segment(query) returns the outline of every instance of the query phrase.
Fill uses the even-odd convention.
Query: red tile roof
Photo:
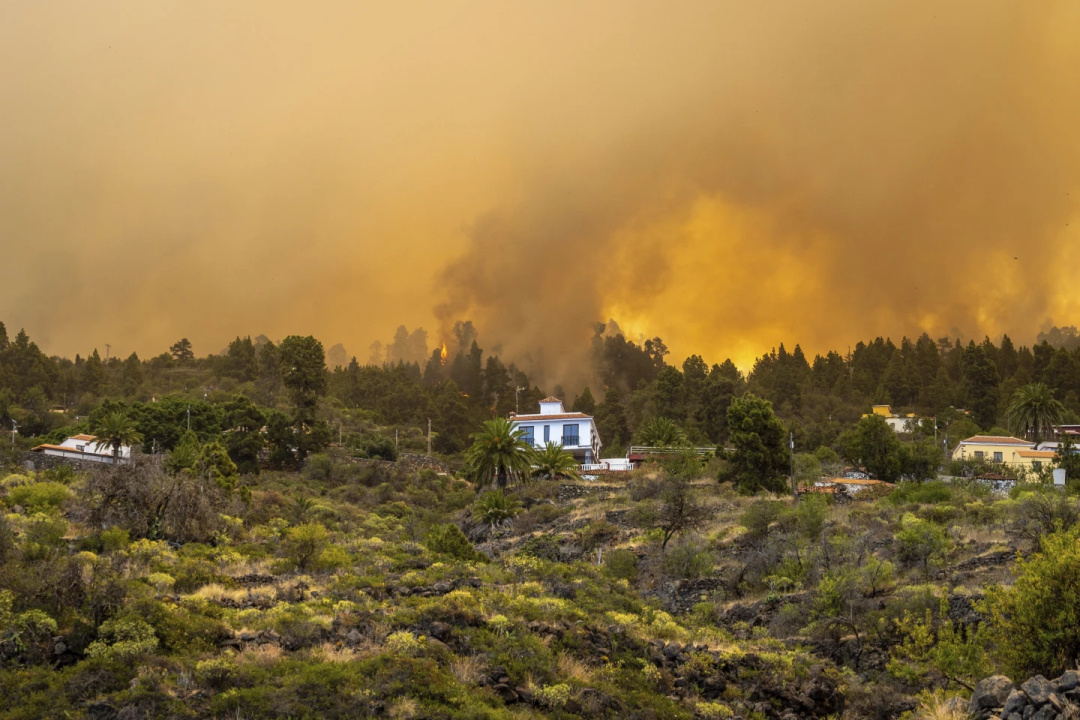
[[[553,396],[550,396],[540,401],[541,403],[560,402],[561,404],[562,400],[561,399]]]
[[[1022,457],[1030,458],[1051,459],[1056,456],[1056,452],[1047,450],[1018,450],[1016,453]]]
[[[1006,436],[981,436],[977,435],[961,441],[961,443],[978,444],[1018,445],[1024,445],[1031,446],[1035,444],[1032,442],[1018,438]]]
[[[89,441],[96,440],[96,436],[92,435],[84,434],[78,434],[67,439],[71,439],[85,441]]]

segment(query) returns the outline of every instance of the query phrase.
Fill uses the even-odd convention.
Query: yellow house
[[[952,453],[952,460],[983,460],[1002,464],[1013,467],[1037,471],[1045,465],[1053,463],[1055,452],[1048,450],[1038,450],[1033,442],[1015,437],[983,436],[973,436],[960,442]]]
[[[913,413],[902,415],[894,413],[890,405],[871,405],[871,413],[862,415],[865,417],[872,414],[885,418],[887,424],[896,432],[906,432],[909,428],[909,422],[912,428],[919,423],[919,418]]]

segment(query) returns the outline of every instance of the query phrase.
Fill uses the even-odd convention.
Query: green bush
[[[714,563],[711,554],[692,543],[684,543],[670,550],[664,556],[664,563],[665,571],[672,577],[683,579],[696,579],[712,570]]]
[[[943,529],[932,522],[920,519],[909,513],[903,516],[901,523],[901,530],[893,536],[897,546],[897,556],[903,561],[913,565],[921,566],[925,575],[928,575],[930,566],[935,563],[943,561],[949,548],[949,541]]]
[[[285,553],[290,562],[302,572],[312,568],[328,543],[328,533],[325,527],[318,523],[308,523],[288,529],[286,533]]]
[[[130,544],[130,536],[128,530],[118,527],[114,527],[103,531],[100,535],[103,551],[110,553],[121,551],[127,548]]]
[[[918,482],[910,481],[904,481],[899,483],[888,497],[889,502],[894,505],[900,505],[912,503],[923,504],[929,504],[950,503],[953,498],[953,489],[946,483],[939,481]]]
[[[987,588],[983,608],[990,618],[989,631],[998,660],[1008,671],[1011,677],[1027,677],[1038,672],[1052,678],[1073,665],[1080,651],[1080,525],[1071,530],[1052,534],[1042,538],[1040,550],[1028,559],[1017,559],[1016,580],[1012,586],[991,586]]]
[[[153,627],[141,619],[130,617],[121,617],[105,621],[99,628],[99,639],[87,646],[86,655],[92,658],[128,658],[152,652],[158,648],[158,641]]]
[[[637,557],[632,551],[623,549],[614,550],[605,555],[604,562],[606,571],[613,577],[619,579],[633,580],[636,576],[638,572],[637,563]]]
[[[559,539],[552,535],[545,534],[531,537],[527,539],[518,546],[518,554],[555,562],[561,561],[562,556]]]
[[[13,487],[5,500],[9,507],[22,506],[31,512],[47,511],[61,506],[70,495],[68,488],[60,482],[39,482],[21,486]]]
[[[438,525],[430,531],[425,538],[425,546],[433,552],[449,556],[459,560],[478,562],[486,561],[486,556],[476,551],[462,531],[454,524]]]

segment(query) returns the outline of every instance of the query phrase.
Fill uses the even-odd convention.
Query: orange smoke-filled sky
[[[782,341],[816,352],[887,334],[1009,334],[1025,343],[1048,324],[1077,324],[1080,295],[1073,278],[1080,254],[1080,4],[1070,0],[817,0],[637,2],[233,2],[120,0],[111,2],[10,2],[0,6],[0,320],[27,331],[47,352],[72,355],[111,343],[113,355],[156,355],[185,335],[200,354],[219,351],[235,335],[310,333],[365,360],[371,340],[389,340],[398,324],[427,327],[434,347],[457,318],[473,318],[487,347],[500,343],[510,358],[543,355],[551,378],[568,371],[596,321],[613,317],[631,334],[661,335],[677,361],[691,353],[745,363]]]

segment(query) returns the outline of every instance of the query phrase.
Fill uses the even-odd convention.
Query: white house
[[[582,464],[595,463],[600,456],[601,441],[592,417],[580,412],[566,412],[561,400],[555,397],[548,397],[541,401],[539,414],[519,415],[511,414],[509,418],[524,430],[526,440],[536,447],[543,447],[548,441],[560,444]]]
[[[862,416],[875,415],[883,417],[887,423],[894,432],[899,433],[906,432],[910,433],[917,429],[921,419],[911,413],[901,415],[901,414],[894,413],[890,405],[872,405],[872,412]]]
[[[60,445],[42,444],[32,450],[49,455],[69,459],[104,463],[109,464],[113,463],[113,448],[105,442],[99,442],[94,435],[79,434],[68,438]],[[121,462],[131,458],[131,446],[121,445],[119,454]]]

